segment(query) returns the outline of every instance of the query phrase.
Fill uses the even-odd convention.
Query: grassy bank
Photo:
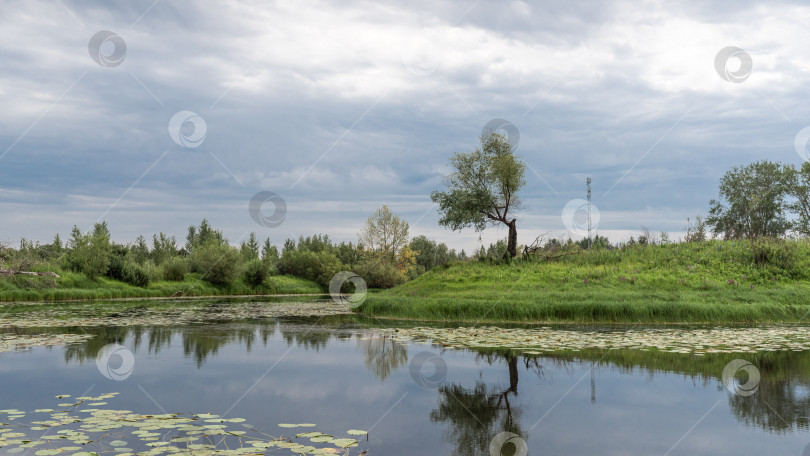
[[[457,263],[447,268],[434,269],[414,280],[392,289],[369,296],[359,310],[368,315],[418,319],[478,322],[600,322],[643,323],[720,322],[730,323],[810,321],[810,245],[807,241],[771,242],[725,241],[631,247],[622,249],[585,251],[551,261],[522,260],[504,264],[477,262]]]
[[[187,274],[183,281],[158,281],[151,283],[146,287],[138,287],[104,277],[92,280],[80,273],[66,272],[58,278],[43,276],[31,276],[19,275],[11,277],[0,277],[0,301],[47,301],[89,299],[105,299],[147,297],[249,295],[264,294],[295,294],[322,293],[325,289],[316,283],[305,279],[288,276],[270,276],[261,286],[252,287],[240,281],[226,286],[215,286],[201,279],[198,274]]]

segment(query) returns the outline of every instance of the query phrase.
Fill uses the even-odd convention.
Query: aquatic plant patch
[[[497,348],[512,349],[529,355],[562,351],[577,351],[585,349],[631,349],[690,354],[701,356],[708,353],[751,353],[771,351],[801,351],[810,350],[810,326],[769,326],[752,328],[662,329],[652,329],[605,331],[587,331],[556,329],[548,327],[528,329],[485,327],[439,328],[419,327],[415,328],[390,330],[400,342],[413,341],[437,344],[447,348]]]
[[[141,414],[126,410],[99,408],[119,393],[108,393],[93,397],[87,396],[73,398],[69,395],[58,395],[59,403],[56,409],[39,409],[29,412],[13,409],[0,410],[0,446],[4,453],[43,456],[69,455],[76,456],[98,456],[104,454],[119,456],[152,456],[165,455],[200,456],[226,455],[231,456],[277,454],[350,454],[354,448],[359,446],[359,441],[351,436],[362,436],[368,440],[367,431],[349,430],[346,437],[332,435],[312,430],[315,424],[280,424],[272,431],[261,431],[241,418],[227,418],[207,413],[181,413]]]
[[[257,302],[229,303],[182,303],[175,307],[165,307],[151,308],[145,305],[122,309],[114,304],[102,306],[91,304],[78,304],[59,306],[49,306],[46,310],[28,306],[23,312],[6,312],[0,314],[0,328],[24,327],[109,326],[126,326],[145,325],[162,326],[197,323],[285,317],[338,315],[351,313],[347,306],[337,304],[330,300],[322,300],[315,302],[265,303]]]
[[[46,346],[63,345],[83,343],[85,341],[94,337],[93,335],[85,334],[50,334],[28,335],[4,334],[0,336],[0,352],[23,350],[38,346]]]

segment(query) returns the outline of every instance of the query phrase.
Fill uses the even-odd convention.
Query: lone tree
[[[726,172],[721,181],[719,190],[721,201],[710,200],[710,211],[705,223],[712,227],[714,234],[721,234],[727,239],[752,239],[762,236],[780,237],[784,235],[791,225],[786,216],[788,205],[786,201],[795,178],[795,169],[791,166],[764,160],[741,167],[736,167]]]
[[[374,212],[368,219],[361,232],[358,236],[360,242],[372,251],[379,252],[390,259],[395,261],[398,252],[408,244],[409,230],[409,226],[408,222],[393,214],[387,206],[383,205]]]
[[[516,219],[510,214],[510,210],[519,208],[518,192],[525,184],[525,164],[512,151],[512,147],[506,137],[494,132],[481,136],[481,146],[471,153],[457,153],[450,159],[455,171],[446,178],[447,192],[432,191],[431,200],[439,205],[440,224],[456,230],[472,226],[478,231],[482,231],[488,224],[495,225],[501,223],[507,225],[509,229],[506,256],[515,257],[517,253],[517,242]]]

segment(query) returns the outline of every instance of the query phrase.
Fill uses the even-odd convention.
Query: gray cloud
[[[540,233],[565,234],[560,214],[567,200],[584,197],[584,177],[594,179],[594,201],[603,213],[600,229],[618,241],[644,225],[656,230],[680,231],[689,216],[704,212],[725,169],[761,158],[800,163],[792,145],[795,134],[810,123],[810,112],[802,103],[807,92],[807,50],[801,46],[808,7],[764,2],[674,5],[654,3],[487,2],[375,2],[271,4],[138,2],[120,4],[64,0],[64,5],[42,2],[9,2],[0,20],[0,97],[5,108],[0,114],[0,240],[15,241],[22,236],[46,241],[76,224],[85,228],[104,215],[118,240],[127,241],[139,234],[166,231],[183,237],[186,226],[207,217],[233,240],[256,227],[247,213],[247,203],[257,191],[270,190],[287,198],[289,215],[284,224],[269,234],[278,243],[285,237],[326,231],[339,240],[353,240],[365,216],[386,202],[412,222],[414,234],[424,233],[470,251],[479,240],[476,232],[450,233],[438,227],[428,194],[441,186],[449,155],[474,148],[483,125],[493,118],[506,118],[520,129],[519,153],[531,166],[519,226],[522,243]],[[716,52],[731,44],[748,50],[755,64],[751,77],[741,85],[724,82],[713,69]],[[173,142],[166,127],[173,114],[186,109],[204,117],[208,132],[201,147],[186,150]],[[87,41],[99,30],[113,30],[127,42],[127,57],[115,68],[100,67],[88,54]],[[487,243],[505,233],[494,229],[482,237]]]

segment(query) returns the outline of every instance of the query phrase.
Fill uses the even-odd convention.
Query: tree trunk
[[[518,356],[512,356],[511,358],[507,356],[509,374],[510,382],[510,387],[508,391],[515,392],[513,393],[517,394],[518,378],[518,364],[517,366]]]
[[[512,219],[507,225],[509,228],[508,238],[507,251],[504,257],[508,255],[513,259],[517,254],[517,240],[516,223],[516,219]]]

